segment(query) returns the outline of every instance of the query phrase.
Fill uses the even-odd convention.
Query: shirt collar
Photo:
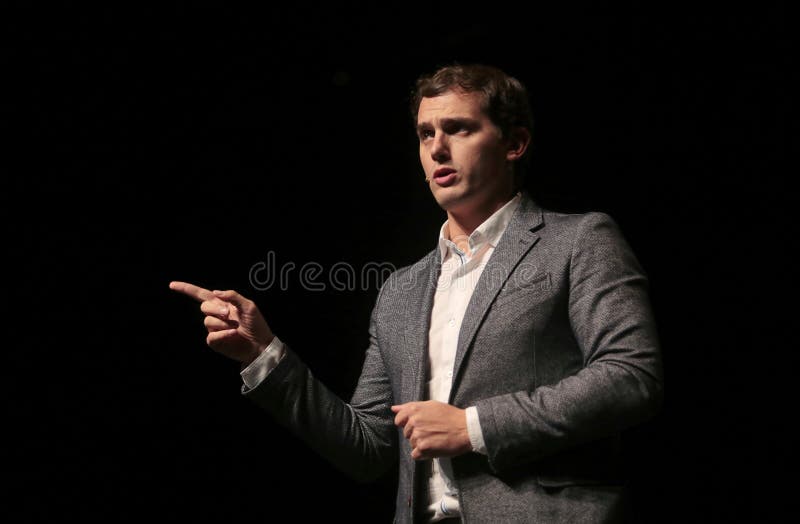
[[[470,251],[474,254],[483,248],[487,243],[492,247],[496,246],[510,221],[521,200],[521,192],[518,192],[515,196],[477,227],[469,237],[468,242],[470,247]],[[438,241],[440,255],[440,259],[443,263],[448,253],[448,250],[458,251],[455,243],[450,240],[449,236],[448,221],[445,221],[440,229]]]

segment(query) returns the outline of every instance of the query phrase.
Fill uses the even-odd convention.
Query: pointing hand
[[[212,291],[184,282],[174,281],[169,284],[170,289],[184,294],[200,302],[200,309],[206,315],[204,323],[208,332],[206,340],[209,347],[222,354],[245,365],[250,363],[273,341],[274,335],[254,302],[242,296],[233,290],[221,291],[216,290]]]

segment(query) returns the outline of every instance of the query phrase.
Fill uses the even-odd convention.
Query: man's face
[[[507,147],[500,130],[481,109],[481,94],[449,91],[439,96],[422,99],[418,109],[417,127],[420,149],[420,159],[434,197],[442,208],[450,212],[467,213],[507,200],[511,196],[512,177],[508,170]]]

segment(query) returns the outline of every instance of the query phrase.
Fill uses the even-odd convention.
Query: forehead
[[[483,108],[483,98],[482,94],[474,92],[448,91],[441,95],[434,97],[424,97],[420,102],[417,118],[417,123],[431,122],[443,118],[465,117],[477,119],[486,117]]]

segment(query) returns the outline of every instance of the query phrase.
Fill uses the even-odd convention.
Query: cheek
[[[420,160],[424,163],[431,160],[430,155],[430,154],[427,147],[420,143],[419,148],[419,154]]]
[[[485,150],[471,150],[468,155],[464,158],[466,164],[470,165],[470,169],[477,177],[484,178],[496,169],[496,159],[493,153]]]
[[[432,162],[429,156],[421,152],[420,156],[420,160],[422,167],[426,172],[431,168]]]
[[[503,165],[504,155],[503,151],[500,148],[496,147],[488,147],[482,148],[478,151],[475,152],[474,159],[480,166],[481,171],[488,173],[496,172]]]

